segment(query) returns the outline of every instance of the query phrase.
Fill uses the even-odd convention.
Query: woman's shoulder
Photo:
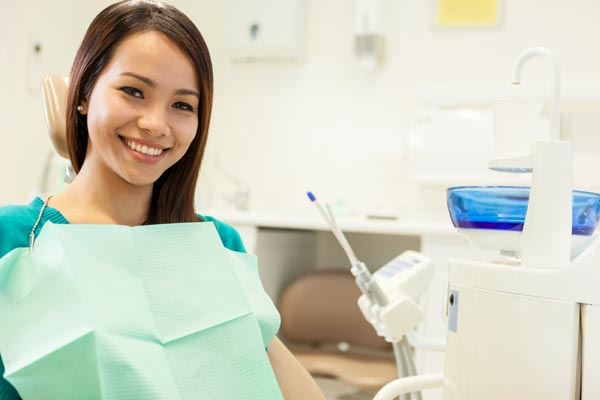
[[[35,206],[33,202],[27,205],[12,205],[0,206],[0,258],[15,248],[20,247],[24,247],[28,245],[28,236],[35,222],[36,216]]]
[[[25,219],[30,219],[34,217],[35,212],[33,207],[34,203],[32,203],[25,205],[8,205],[0,206],[0,222],[4,222],[15,221]]]
[[[230,250],[245,253],[246,249],[240,236],[236,229],[232,226],[213,217],[209,216],[201,215],[197,215],[206,222],[211,222],[214,224],[224,246]]]

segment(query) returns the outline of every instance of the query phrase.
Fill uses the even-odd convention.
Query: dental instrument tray
[[[508,231],[522,231],[528,206],[530,187],[504,186],[462,186],[447,189],[447,203],[451,219],[455,227],[460,228],[484,229]],[[600,194],[589,192],[573,190],[572,225],[572,235],[592,235],[596,228],[600,215]]]

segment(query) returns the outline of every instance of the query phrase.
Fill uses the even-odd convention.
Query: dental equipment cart
[[[551,52],[543,48],[534,48],[522,53],[513,67],[513,83],[519,83],[521,71],[525,62],[532,57],[541,56],[552,62],[554,69],[554,99],[550,123],[550,137],[532,142],[530,154],[503,154],[490,162],[490,169],[508,172],[532,172],[532,188],[454,188],[448,190],[448,202],[453,223],[477,245],[498,249],[511,256],[495,262],[490,260],[482,261],[454,260],[449,263],[448,327],[444,384],[444,398],[449,400],[500,399],[588,400],[600,399],[600,380],[596,377],[600,372],[600,236],[594,234],[600,211],[600,194],[571,190],[571,143],[559,139],[559,112],[560,78],[558,63]]]
[[[499,258],[480,260],[450,260],[448,268],[447,335],[444,373],[401,378],[386,385],[375,395],[375,400],[390,400],[396,396],[434,386],[443,386],[444,400],[600,400],[600,282],[600,235],[595,233],[600,214],[600,194],[571,190],[571,143],[559,139],[560,72],[557,60],[548,49],[537,47],[523,52],[514,64],[512,81],[519,84],[523,65],[532,57],[540,56],[551,62],[554,69],[554,95],[550,118],[550,134],[538,139],[530,132],[518,132],[513,122],[511,131],[495,120],[496,158],[489,163],[490,169],[514,173],[531,173],[531,187],[458,187],[448,189],[447,198],[451,218],[455,226],[477,247],[500,250]],[[524,152],[517,144],[524,136],[530,139]],[[515,102],[498,107],[526,107]]]

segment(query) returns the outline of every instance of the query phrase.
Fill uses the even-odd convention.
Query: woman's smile
[[[123,144],[127,152],[136,160],[146,163],[153,164],[161,160],[169,150],[170,148],[148,143],[140,139],[133,139],[124,137],[119,135],[119,139]]]

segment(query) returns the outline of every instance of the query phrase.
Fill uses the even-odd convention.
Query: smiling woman
[[[83,177],[89,176],[88,169],[98,169],[107,175],[108,185],[135,184],[139,192],[151,191],[148,213],[142,223],[190,222],[198,220],[193,208],[195,188],[208,133],[213,94],[213,78],[211,62],[207,47],[195,25],[173,7],[145,2],[121,2],[107,8],[98,15],[88,29],[73,63],[67,113],[67,134],[71,161],[74,169]],[[156,149],[168,149],[154,159],[142,154],[144,146]],[[134,150],[127,153],[122,150],[126,147]],[[55,202],[64,201],[58,197]]]
[[[254,258],[247,255],[236,229],[213,218],[195,214],[194,193],[208,134],[213,95],[213,73],[207,46],[195,25],[174,7],[148,0],[119,2],[104,9],[90,24],[73,63],[68,97],[66,126],[69,157],[77,176],[64,191],[44,200],[37,198],[29,205],[0,207],[0,325],[12,328],[0,330],[0,348],[6,368],[0,361],[0,399],[58,399],[139,398],[202,398],[295,399],[323,399],[317,385],[276,336],[280,317],[259,282]],[[91,284],[81,283],[90,270],[94,278]],[[78,312],[57,315],[56,310],[70,310],[73,306]],[[20,278],[36,284],[19,285]],[[84,258],[74,263],[75,252]],[[40,320],[50,325],[35,328]],[[205,286],[215,275],[214,286]],[[62,293],[43,299],[49,293]]]

